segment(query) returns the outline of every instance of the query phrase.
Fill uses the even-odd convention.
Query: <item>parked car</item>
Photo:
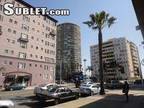
[[[66,87],[60,86],[54,86],[53,88],[49,89],[48,90],[46,94],[41,95],[41,98],[39,99],[46,100],[54,100],[54,103],[57,104],[64,100],[71,99],[73,98],[78,99],[79,97],[79,92],[75,91],[72,90]]]
[[[122,89],[123,87],[123,83],[118,81],[114,81],[113,79],[113,81],[106,83],[106,88],[109,89]]]
[[[58,86],[56,84],[52,83],[48,84],[42,84],[37,87],[34,88],[34,94],[37,96],[44,94],[49,90],[47,89],[50,89],[55,86]]]
[[[10,100],[0,100],[0,108],[15,108],[14,102],[13,102]]]
[[[5,90],[11,90],[9,91],[16,90],[20,90],[26,88],[26,84],[18,83],[12,83],[9,85],[5,85]]]
[[[99,84],[94,83],[90,83],[88,84],[82,84],[80,87],[80,94],[83,95],[91,95],[98,94],[100,90],[100,88]]]

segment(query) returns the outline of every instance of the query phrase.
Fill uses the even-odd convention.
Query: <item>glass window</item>
[[[26,39],[28,39],[28,35],[21,33],[21,38]]]
[[[26,53],[19,52],[19,58],[26,58]]]
[[[21,69],[25,69],[26,65],[26,63],[19,62],[18,64],[18,68]]]
[[[0,15],[0,21],[3,21],[3,17],[4,16]]]
[[[21,42],[20,43],[20,47],[23,48],[27,48],[27,43]]]
[[[2,35],[2,26],[0,26],[0,35]]]

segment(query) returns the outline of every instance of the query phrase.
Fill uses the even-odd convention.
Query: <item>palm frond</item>
[[[110,26],[115,23],[116,18],[115,17],[111,17],[109,18],[107,24],[108,22],[108,27],[112,27]]]
[[[93,22],[91,21],[85,21],[87,22],[82,22],[85,24],[89,26],[90,27],[91,27],[93,26]]]

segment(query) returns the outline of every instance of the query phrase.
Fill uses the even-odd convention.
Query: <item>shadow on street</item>
[[[79,108],[142,108],[144,105],[144,95],[139,96],[129,95],[129,102],[126,102],[126,97],[123,95],[109,95],[104,98],[100,100],[96,101],[92,103],[90,103]]]

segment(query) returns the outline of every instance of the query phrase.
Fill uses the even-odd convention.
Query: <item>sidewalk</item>
[[[122,93],[118,92],[117,93],[116,95],[115,92],[111,93],[113,92],[108,92],[107,94],[102,96],[98,95],[87,97],[81,98],[77,100],[68,102],[55,106],[49,107],[52,108],[143,108],[144,104],[144,95],[141,95],[137,96],[134,94],[130,94],[129,98],[129,102],[128,103],[125,101],[125,97]]]

